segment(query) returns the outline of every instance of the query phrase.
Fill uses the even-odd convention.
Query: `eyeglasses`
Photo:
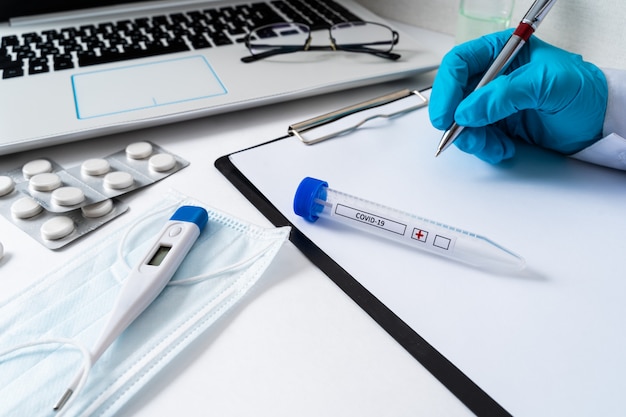
[[[330,45],[312,45],[311,29],[308,25],[299,23],[279,23],[267,25],[254,29],[245,37],[245,43],[251,54],[250,56],[242,57],[242,61],[248,63],[276,55],[301,51],[322,50],[341,50],[351,52],[368,53],[380,57],[396,61],[401,55],[390,52],[398,42],[399,34],[387,26],[372,22],[343,22],[332,26],[328,29]]]

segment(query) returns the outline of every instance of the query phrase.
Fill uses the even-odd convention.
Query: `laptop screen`
[[[148,0],[47,0],[43,1],[39,0],[30,0],[26,1],[18,0],[4,0],[0,6],[0,22],[7,21],[12,18],[42,14],[97,7],[109,6],[119,4],[143,1]]]

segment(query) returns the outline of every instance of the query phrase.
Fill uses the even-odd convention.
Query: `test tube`
[[[525,268],[526,263],[523,258],[499,245],[485,237],[376,203],[328,188],[328,182],[306,176],[301,182],[295,194],[294,203],[294,210],[296,214],[311,222],[317,221],[320,217],[347,225],[419,249],[483,269],[502,271],[520,271]]]

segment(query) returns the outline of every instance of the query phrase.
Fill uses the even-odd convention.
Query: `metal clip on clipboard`
[[[341,135],[351,132],[369,121],[379,118],[390,119],[407,113],[427,105],[429,100],[418,91],[405,89],[356,104],[297,123],[290,125],[288,129],[288,134],[299,138],[304,144],[311,145]]]

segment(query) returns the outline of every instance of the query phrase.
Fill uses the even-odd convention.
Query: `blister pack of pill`
[[[189,165],[187,161],[167,151],[155,144],[148,142],[139,142],[128,145],[125,149],[102,158],[95,158],[84,161],[81,165],[68,168],[67,173],[83,182],[88,187],[106,198],[112,198],[145,186],[149,185],[166,177]]]
[[[88,186],[83,182],[69,173],[54,161],[42,158],[28,162],[22,167],[17,167],[5,174],[14,181],[14,186],[19,193],[32,197],[43,209],[56,213],[61,213],[75,210],[83,206],[94,204],[109,198]]]
[[[128,209],[127,205],[115,199],[106,199],[74,210],[58,213],[45,210],[37,200],[19,191],[12,181],[8,181],[9,176],[0,176],[0,213],[20,229],[49,249],[58,249],[103,225],[122,214]]]
[[[0,214],[48,248],[57,249],[92,231],[126,211],[128,207],[115,197],[151,184],[168,176],[187,166],[188,162],[156,145],[149,142],[139,142],[128,145],[125,149],[102,158],[91,158],[79,165],[65,169],[54,161],[44,158],[37,159],[5,172],[0,172]]]

